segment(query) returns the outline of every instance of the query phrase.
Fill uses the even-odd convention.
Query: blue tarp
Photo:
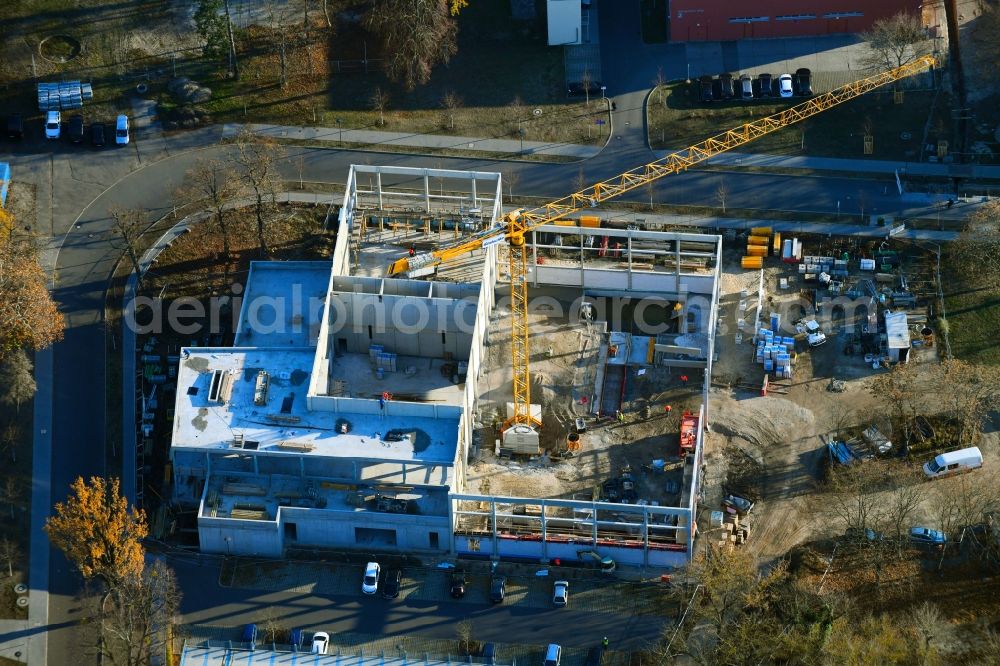
[[[853,464],[858,461],[856,454],[844,442],[832,441],[827,444],[829,453],[831,459],[836,461],[843,465]]]
[[[5,207],[11,171],[9,163],[4,162],[0,162],[0,207]]]

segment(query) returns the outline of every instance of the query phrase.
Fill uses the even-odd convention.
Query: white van
[[[935,479],[976,469],[983,465],[983,455],[977,446],[941,454],[922,466],[927,479]]]

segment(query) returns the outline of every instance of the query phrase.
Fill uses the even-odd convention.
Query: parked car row
[[[56,140],[65,137],[73,143],[82,143],[88,135],[85,129],[83,116],[75,114],[64,120],[60,111],[50,111],[46,113],[44,128],[44,135],[47,140]],[[10,114],[5,118],[6,137],[10,140],[21,140],[24,135],[24,122],[22,114]],[[114,144],[119,145],[127,145],[130,141],[130,127],[128,115],[120,114],[116,120],[114,132]],[[91,145],[98,148],[104,146],[107,140],[107,132],[105,123],[96,122],[90,124],[89,133]]]
[[[402,577],[402,572],[398,569],[389,570],[383,577],[381,565],[377,562],[368,562],[365,568],[361,588],[363,594],[376,595],[381,587],[382,596],[389,599],[398,597],[400,592]],[[452,572],[448,580],[448,591],[450,596],[455,599],[463,599],[466,593],[467,579],[466,573],[459,569]],[[489,598],[492,603],[502,603],[506,597],[507,577],[495,573],[490,577]],[[553,585],[553,593],[552,602],[554,606],[562,607],[568,605],[569,593],[569,582],[564,580],[557,580]]]
[[[736,77],[729,73],[724,73],[715,78],[709,75],[701,76],[698,81],[699,97],[705,103],[738,99],[746,101],[771,97],[790,98],[794,96],[809,96],[813,94],[811,83],[811,71],[806,68],[799,68],[795,74],[782,74],[775,78],[769,73],[762,73],[754,77],[748,74],[743,74]]]
[[[309,652],[312,654],[325,655],[329,652],[330,638],[328,633],[323,631],[317,631],[312,634]],[[242,630],[241,641],[249,645],[251,650],[256,649],[258,637],[258,628],[256,624],[246,624]],[[295,629],[290,632],[290,643],[293,652],[304,652],[306,633],[301,629]]]
[[[947,535],[943,531],[921,526],[913,526],[908,533],[908,539],[911,544],[922,546],[942,546],[948,543]],[[845,539],[851,542],[867,542],[871,544],[886,543],[891,542],[891,537],[870,528],[848,528],[844,535]]]

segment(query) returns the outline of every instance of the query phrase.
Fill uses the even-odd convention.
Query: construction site
[[[731,133],[532,210],[503,207],[500,173],[352,165],[342,205],[331,207],[326,224],[338,233],[331,265],[293,266],[280,280],[282,290],[316,293],[318,269],[331,271],[320,317],[305,334],[262,337],[244,311],[234,349],[184,349],[172,449],[176,498],[198,504],[202,550],[279,555],[287,546],[360,547],[475,558],[606,565],[606,560],[663,571],[691,561],[699,532],[706,545],[749,546],[776,557],[817,527],[802,501],[829,459],[846,464],[898,453],[892,423],[878,416],[866,382],[893,365],[935,358],[935,333],[929,324],[934,291],[927,250],[875,227],[870,235],[807,237],[760,226],[743,233],[703,234],[672,228],[668,217],[623,215],[602,209],[601,202],[753,139],[756,123],[766,132],[925,67],[918,62],[801,104],[788,119],[769,117]],[[274,282],[277,268],[260,264],[250,277]],[[268,414],[268,386],[283,397],[278,411]],[[304,401],[285,388],[307,385]]]

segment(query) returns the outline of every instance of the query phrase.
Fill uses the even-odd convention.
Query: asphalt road
[[[138,136],[128,148],[91,153],[84,148],[44,144],[26,144],[17,155],[0,157],[15,162],[15,178],[36,183],[41,231],[56,238],[48,257],[61,245],[53,265],[56,278],[54,294],[67,320],[66,338],[54,347],[51,502],[63,500],[74,477],[120,472],[105,469],[106,425],[104,421],[105,399],[103,302],[108,278],[120,254],[110,237],[110,211],[116,206],[148,208],[152,218],[166,212],[185,171],[199,158],[226,158],[228,148],[216,144],[217,128],[168,139]],[[894,193],[891,183],[863,178],[835,178],[739,173],[720,174],[694,171],[666,178],[655,185],[651,194],[657,203],[716,205],[719,183],[725,181],[728,207],[763,207],[797,211],[859,213],[862,200],[866,211],[905,215],[908,207]],[[653,156],[632,138],[613,139],[608,151],[583,164],[552,164],[466,158],[448,158],[328,149],[290,148],[284,175],[291,181],[299,179],[295,162],[302,157],[305,179],[319,183],[343,183],[351,162],[519,173],[516,193],[550,200],[567,194],[582,172],[585,183],[611,177]],[[49,663],[71,663],[80,659],[79,646],[89,641],[89,632],[71,624],[83,614],[75,597],[80,582],[59,553],[50,553]],[[622,199],[649,202],[650,192],[644,188]],[[444,607],[433,611],[446,619],[468,610]],[[211,597],[197,597],[209,612],[218,611]],[[503,619],[485,623],[503,630]],[[337,622],[349,622],[349,615],[330,617]],[[391,615],[403,627],[404,617]],[[434,620],[421,619],[432,629]]]
[[[390,636],[417,634],[430,638],[455,639],[455,623],[464,620],[472,621],[477,641],[544,645],[553,642],[569,647],[593,647],[601,636],[608,636],[616,650],[640,649],[656,639],[663,631],[665,618],[650,615],[632,616],[575,610],[572,599],[566,608],[540,608],[517,604],[490,605],[468,601],[409,601],[405,599],[390,600],[358,594],[325,596],[291,591],[274,592],[220,587],[217,583],[219,567],[202,563],[170,561],[184,587],[181,610],[183,623],[232,628],[229,636],[236,641],[241,626],[271,615],[280,625],[314,631],[343,632]]]

